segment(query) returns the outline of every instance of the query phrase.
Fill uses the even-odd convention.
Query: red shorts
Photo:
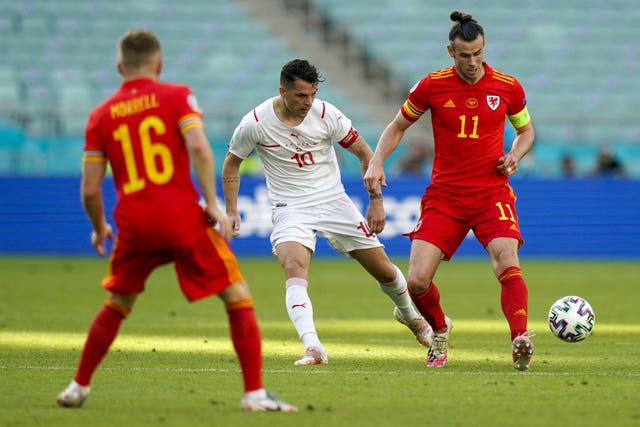
[[[215,229],[214,230],[202,215],[202,221],[178,231],[180,222],[176,221],[163,237],[156,235],[146,239],[142,236],[119,236],[114,247],[107,275],[101,284],[107,291],[123,294],[137,294],[143,291],[148,277],[155,268],[163,264],[174,262],[181,291],[190,302],[219,293],[231,284],[244,280],[239,269],[236,258],[227,244]]]
[[[456,195],[447,194],[438,189],[428,187],[421,201],[421,215],[414,229],[408,235],[411,240],[415,239],[422,240],[432,243],[443,251],[447,260],[452,257],[470,230],[473,230],[474,235],[484,248],[492,240],[499,237],[505,237],[517,239],[520,246],[524,243],[519,228],[515,204],[516,198],[511,187],[507,186],[487,190],[478,195],[461,197]]]

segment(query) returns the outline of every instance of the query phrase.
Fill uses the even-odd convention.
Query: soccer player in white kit
[[[239,232],[241,219],[237,209],[240,164],[255,150],[262,163],[272,212],[273,229],[270,239],[273,249],[285,273],[286,305],[288,313],[305,347],[305,354],[294,365],[327,364],[328,358],[314,325],[312,304],[307,291],[309,267],[318,235],[327,239],[334,249],[357,260],[377,282],[380,289],[394,302],[394,317],[412,331],[421,344],[428,347],[432,339],[432,329],[415,309],[408,294],[406,281],[401,271],[391,262],[376,235],[383,230],[386,221],[381,189],[369,193],[370,200],[366,220],[345,192],[333,144],[334,140],[343,148],[355,155],[359,159],[363,175],[374,152],[353,127],[350,120],[331,104],[316,98],[319,82],[324,80],[315,67],[305,60],[295,59],[284,65],[281,72],[279,96],[268,99],[245,115],[235,130],[222,169],[222,184],[227,214],[232,222],[237,236]]]

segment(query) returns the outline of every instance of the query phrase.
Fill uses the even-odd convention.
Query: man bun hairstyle
[[[473,41],[480,35],[484,37],[484,31],[482,26],[478,24],[471,14],[466,13],[459,11],[454,11],[450,13],[450,18],[454,23],[449,33],[449,41],[453,43],[456,38],[459,38],[464,41],[469,42]]]

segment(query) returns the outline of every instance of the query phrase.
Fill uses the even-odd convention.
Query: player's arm
[[[102,158],[98,159],[88,159],[86,155],[83,163],[83,167],[81,187],[81,197],[85,211],[91,222],[93,229],[91,236],[91,242],[98,253],[102,256],[106,254],[105,239],[113,239],[113,234],[112,229],[105,216],[104,205],[102,193],[102,184],[106,171],[106,159]]]
[[[375,191],[380,185],[386,188],[386,179],[383,166],[384,162],[393,151],[397,148],[407,129],[411,126],[412,122],[408,120],[403,116],[402,112],[398,112],[394,119],[386,126],[378,141],[375,152],[370,162],[364,177],[364,182],[365,188],[369,191]]]
[[[516,135],[514,140],[510,151],[517,159],[519,161],[530,151],[533,145],[535,137],[535,132],[531,121],[524,126],[516,129]]]
[[[228,152],[225,157],[222,168],[222,186],[226,209],[227,214],[231,220],[234,236],[237,236],[240,226],[241,219],[237,207],[238,194],[240,185],[240,166],[243,160],[243,159],[229,152]]]
[[[386,215],[384,208],[380,183],[378,182],[376,188],[368,191],[369,195],[369,205],[366,216],[369,227],[373,233],[380,233],[384,228],[386,224]],[[361,173],[364,178],[370,161],[373,156],[373,152],[367,142],[359,135],[357,139],[353,144],[346,149],[360,160]]]
[[[505,175],[511,175],[515,173],[519,162],[531,149],[535,138],[535,132],[526,107],[519,113],[508,118],[514,126],[516,134],[509,153],[499,159],[498,170]]]
[[[198,126],[194,126],[185,131],[183,135],[189,152],[190,159],[204,199],[206,203],[206,210],[211,219],[215,222],[219,224],[219,231],[222,237],[226,240],[230,240],[232,233],[231,224],[229,220],[219,208],[217,204],[216,194],[215,173],[214,156],[207,137],[203,128]]]
[[[362,136],[358,136],[355,142],[346,149],[359,159],[361,173],[363,177],[366,172],[370,161],[373,156],[373,151],[369,145]]]

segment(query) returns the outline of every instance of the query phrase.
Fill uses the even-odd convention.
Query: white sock
[[[291,278],[286,281],[286,295],[285,300],[288,314],[306,349],[311,346],[322,348],[314,325],[312,304],[307,292],[308,283],[307,280],[299,278]]]
[[[74,380],[72,380],[69,385],[68,384],[67,390],[72,391],[79,390],[85,394],[90,392],[90,386],[82,386],[79,384]]]
[[[267,394],[264,388],[263,388],[255,390],[249,391],[244,394],[244,397],[250,400],[258,399],[262,399],[266,398]]]
[[[407,321],[420,317],[420,314],[415,309],[408,292],[407,283],[405,277],[397,266],[393,265],[397,273],[395,281],[383,284],[378,282],[379,288],[392,300],[396,307],[398,307],[403,319]]]

